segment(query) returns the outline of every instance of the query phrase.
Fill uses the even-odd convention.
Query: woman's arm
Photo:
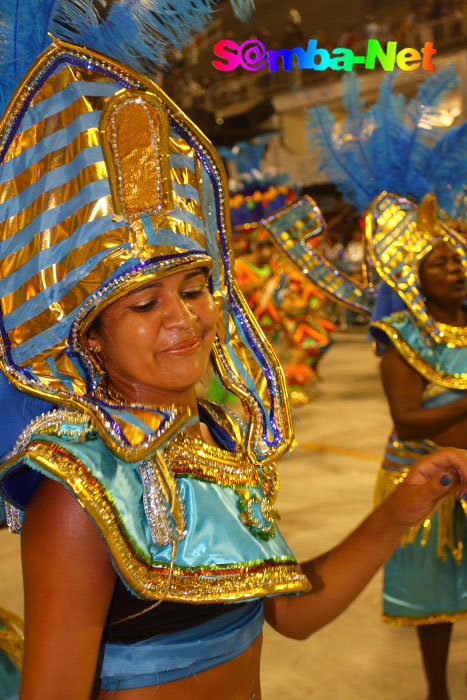
[[[465,495],[467,479],[467,452],[449,448],[425,457],[416,464],[404,481],[367,519],[338,546],[315,559],[305,562],[301,567],[313,585],[311,592],[302,596],[283,596],[264,600],[266,620],[281,634],[298,639],[305,638],[334,619],[354,600],[380,567],[390,557],[407,528],[420,522],[461,482],[460,496]],[[445,472],[455,468],[459,469],[459,476],[453,477]]]
[[[393,347],[389,346],[384,353],[381,363],[381,371],[384,389],[389,403],[397,434],[401,440],[413,440],[425,438],[432,438],[467,417],[467,397],[442,406],[427,408],[422,408],[422,398],[424,383],[422,376],[406,363],[400,355]]]
[[[116,574],[103,540],[81,506],[63,486],[52,480],[43,478],[26,511],[22,536],[22,558],[25,598],[25,651],[20,700],[90,700],[100,642],[116,579]]]

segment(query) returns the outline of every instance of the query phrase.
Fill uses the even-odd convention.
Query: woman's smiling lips
[[[165,349],[159,351],[158,354],[174,355],[179,356],[188,355],[196,351],[201,345],[201,337],[199,336],[188,338],[169,346]]]

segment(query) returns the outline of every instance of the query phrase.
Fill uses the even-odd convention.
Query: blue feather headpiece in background
[[[382,83],[376,103],[366,111],[361,97],[358,77],[353,73],[343,79],[343,99],[348,115],[342,126],[337,125],[328,107],[319,106],[308,111],[309,148],[319,163],[319,167],[340,190],[345,198],[363,212],[377,195],[384,190],[420,200],[429,192],[435,192],[440,206],[451,219],[465,218],[467,214],[467,123],[448,131],[439,125],[444,110],[441,104],[443,97],[458,84],[458,77],[452,65],[431,76],[422,84],[415,98],[406,106],[404,96],[394,92],[394,73],[387,75]]]

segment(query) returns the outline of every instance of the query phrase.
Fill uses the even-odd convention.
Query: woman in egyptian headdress
[[[354,78],[346,85],[344,101],[349,113],[346,123],[337,128],[329,111],[322,107],[311,110],[310,130],[312,151],[330,177],[361,212],[367,210],[365,283],[356,285],[306,246],[307,238],[325,228],[321,215],[310,201],[304,201],[270,220],[269,228],[297,263],[308,269],[310,278],[340,301],[372,315],[371,332],[381,359],[382,380],[394,423],[377,483],[376,500],[380,503],[405,476],[413,463],[422,455],[428,454],[445,445],[467,448],[467,310],[466,301],[467,247],[465,236],[456,229],[456,220],[465,220],[467,171],[461,155],[467,135],[467,124],[447,132],[439,127],[442,97],[456,85],[456,74],[451,66],[425,82],[415,99],[405,108],[402,96],[392,93],[393,77],[386,78],[375,106],[364,112]],[[383,598],[385,622],[417,627],[431,700],[447,700],[446,670],[452,622],[467,618],[467,560],[463,551],[467,538],[467,504],[451,496],[437,513],[406,533],[399,548],[386,566]]]
[[[283,373],[237,287],[233,270],[224,170],[213,146],[164,93],[141,73],[105,55],[54,39],[28,69],[9,103],[1,125],[1,322],[2,415],[10,428],[4,432],[0,486],[11,530],[21,531],[25,600],[25,651],[20,700],[86,700],[91,697],[144,698],[243,699],[260,698],[259,663],[263,614],[280,633],[301,639],[328,622],[347,606],[392,551],[407,527],[421,520],[452,491],[467,491],[467,459],[462,452],[448,450],[421,461],[404,484],[343,543],[327,554],[299,566],[276,527],[277,458],[292,445],[293,437]],[[246,425],[221,405],[196,400],[196,387],[211,360],[223,384],[244,402]],[[141,15],[133,27],[132,5],[113,3],[106,22],[95,30],[106,32],[111,21],[141,45]],[[56,29],[68,38],[74,19],[69,15]],[[146,20],[161,22],[161,5],[145,16]],[[36,3],[38,23],[44,4]]]
[[[392,298],[387,306],[381,299],[373,315],[371,331],[382,359],[381,368],[382,381],[394,422],[394,428],[387,445],[376,488],[376,500],[384,499],[419,456],[445,445],[467,448],[467,288],[467,247],[464,238],[438,218],[436,197],[428,195],[416,209],[408,204],[406,208],[387,195],[382,195],[373,207],[369,229],[374,246],[387,254],[379,255],[381,276],[390,287],[383,296]],[[452,622],[467,618],[467,562],[463,551],[467,538],[467,505],[453,497],[445,502],[439,512],[426,519],[422,527],[414,527],[404,536],[402,544],[386,566],[383,595],[385,620],[396,624],[416,625],[429,687],[429,699],[444,700],[448,695],[446,670]],[[400,224],[402,211],[408,231],[405,243],[400,236],[396,245],[386,238]],[[393,288],[406,306],[395,311],[395,303]]]

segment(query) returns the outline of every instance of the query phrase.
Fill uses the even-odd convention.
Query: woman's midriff
[[[160,700],[180,700],[181,698],[189,700],[232,700],[261,700],[260,681],[260,661],[262,638],[262,633],[251,647],[242,654],[228,662],[197,674],[182,679],[158,686],[118,691],[109,691],[101,690],[97,696],[98,700],[153,700],[155,696]]]

